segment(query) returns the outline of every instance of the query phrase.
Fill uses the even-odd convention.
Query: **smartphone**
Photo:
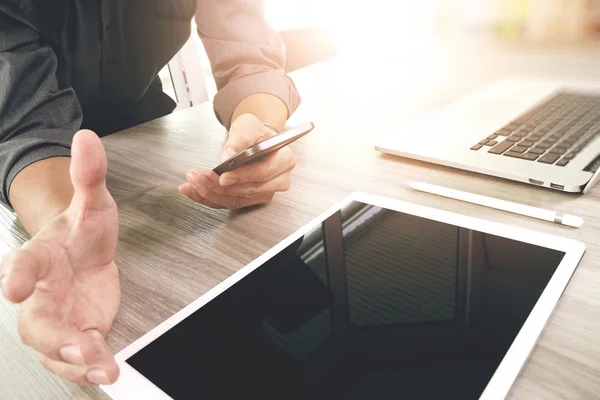
[[[222,163],[212,170],[219,175],[231,171],[244,165],[261,160],[267,155],[284,147],[304,136],[314,129],[314,125],[311,121],[310,123],[302,124],[291,129],[259,142],[240,152]]]

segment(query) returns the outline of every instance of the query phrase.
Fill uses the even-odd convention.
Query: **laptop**
[[[493,82],[473,92],[443,109],[417,121],[402,131],[380,139],[375,146],[376,150],[387,153],[527,183],[566,192],[587,193],[600,177],[600,82],[571,81],[522,77],[511,77]]]

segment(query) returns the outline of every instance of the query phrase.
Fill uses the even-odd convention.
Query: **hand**
[[[2,292],[9,301],[21,304],[19,319],[19,331],[23,342],[38,351],[42,365],[51,372],[80,384],[109,384],[117,379],[119,371],[114,359],[104,340],[117,313],[120,299],[118,272],[114,259],[118,234],[118,216],[116,204],[106,188],[105,179],[107,167],[107,161],[101,141],[92,131],[81,131],[74,135],[70,173],[74,189],[74,196],[69,207],[45,226],[20,249],[5,256],[0,265],[0,280]]]
[[[296,164],[296,158],[289,146],[287,146],[254,163],[243,166],[220,176],[209,170],[190,169],[186,176],[188,182],[180,185],[179,191],[191,199],[213,208],[226,208],[235,209],[265,203],[271,201],[275,193],[289,190],[291,182],[291,172]],[[255,143],[274,135],[273,131],[267,127],[251,114],[243,114],[235,120],[232,125],[220,159],[224,161]]]

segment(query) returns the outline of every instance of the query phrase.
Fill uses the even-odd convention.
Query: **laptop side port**
[[[539,180],[534,180],[536,179],[529,178],[529,183],[536,185],[543,186],[544,184],[544,182]]]
[[[550,187],[554,189],[563,190],[564,190],[564,185],[560,185],[552,183],[550,183]]]

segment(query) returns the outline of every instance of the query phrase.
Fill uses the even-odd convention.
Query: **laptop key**
[[[563,157],[563,159],[571,160],[572,159],[576,156],[576,153],[572,152],[568,154]]]
[[[519,145],[516,146],[512,148],[511,147],[511,152],[524,153],[527,149],[527,147],[523,147]]]
[[[524,155],[521,153],[514,152],[510,151],[508,151],[503,154],[505,156],[516,158],[524,158]]]
[[[535,141],[529,140],[525,140],[518,143],[519,146],[530,147],[534,144],[535,144]]]
[[[486,138],[489,140],[495,140],[498,136],[497,134],[493,134],[491,135],[490,135]]]
[[[483,146],[479,144],[477,144],[473,146],[469,149],[474,150],[478,150],[482,148]]]
[[[510,141],[506,141],[501,142],[493,147],[489,150],[488,149],[488,153],[495,154],[501,154],[503,153],[514,145],[514,143]]]
[[[524,154],[524,159],[531,160],[536,160],[539,156],[540,155],[533,153],[529,152]]]
[[[564,154],[566,151],[566,149],[558,147],[550,150],[549,153],[557,154],[560,155]]]
[[[505,156],[522,159],[527,160],[532,160],[530,161],[536,160],[539,156],[535,154],[529,153],[521,153],[510,151],[508,151],[503,154]]]
[[[487,144],[486,142],[486,146],[494,146],[499,142],[495,140],[490,140],[490,142],[489,140]]]
[[[540,158],[538,161],[539,162],[549,164],[553,164],[559,157],[559,155],[548,153]]]
[[[482,145],[486,145],[489,141],[488,139],[483,139],[485,140],[481,140],[478,144]]]
[[[530,148],[529,153],[531,153],[540,155],[542,154],[547,150],[537,147],[535,147],[531,149]]]
[[[516,135],[511,135],[504,140],[506,141],[513,142],[517,142],[521,140],[521,137]]]
[[[559,160],[556,164],[558,166],[566,166],[569,162],[569,160],[567,160],[563,158],[564,159]]]

